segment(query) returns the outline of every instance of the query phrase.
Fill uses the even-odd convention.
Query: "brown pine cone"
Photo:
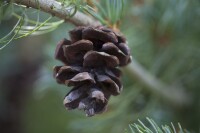
[[[106,109],[109,98],[112,95],[117,96],[122,90],[122,85],[120,79],[121,75],[121,71],[115,67],[121,66],[125,66],[131,61],[130,50],[127,45],[126,39],[121,35],[115,32],[111,29],[101,26],[98,27],[78,27],[73,30],[69,32],[71,40],[72,41],[64,39],[58,43],[55,54],[55,58],[61,61],[66,65],[62,66],[56,66],[54,69],[54,76],[58,83],[67,85],[68,86],[73,86],[72,90],[67,94],[64,100],[64,104],[67,109],[79,109],[84,110],[87,116],[92,116],[96,114],[104,112]]]

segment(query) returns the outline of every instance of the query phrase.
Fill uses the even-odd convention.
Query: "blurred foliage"
[[[56,43],[63,38],[68,38],[67,32],[74,27],[68,24],[62,24],[52,32],[46,35],[42,35],[46,40],[42,43],[45,61],[41,66],[41,70],[40,77],[35,84],[35,88],[31,96],[26,101],[25,111],[23,113],[23,128],[28,133],[44,133],[65,132],[72,133],[76,132],[83,133],[103,133],[123,133],[130,123],[134,123],[139,119],[144,122],[147,117],[151,117],[160,125],[172,122],[176,123],[180,121],[183,126],[190,131],[198,132],[200,127],[200,86],[199,82],[200,76],[200,26],[200,4],[199,0],[169,0],[165,1],[157,0],[125,0],[124,11],[122,16],[120,28],[127,38],[132,51],[133,57],[137,60],[148,70],[154,75],[163,81],[169,84],[184,86],[185,90],[192,96],[193,100],[192,104],[188,107],[178,108],[164,103],[150,92],[145,89],[141,84],[130,78],[128,73],[124,73],[123,78],[124,89],[121,95],[116,97],[112,97],[106,113],[90,118],[85,117],[80,111],[66,111],[62,103],[63,97],[69,89],[64,86],[56,84],[52,76],[52,69],[54,65],[58,65],[60,62],[55,61],[53,57]],[[17,54],[11,51],[18,50],[12,45],[0,52],[0,56],[4,61],[4,65],[0,64],[1,71],[10,73],[18,70],[14,68],[10,72],[10,68],[6,64],[11,60],[9,55],[13,54],[13,58],[17,58]],[[0,26],[2,37],[14,24],[12,20],[4,19]],[[42,22],[49,16],[43,13],[40,17]],[[37,11],[30,16],[37,19]],[[26,47],[33,47],[28,42]],[[150,125],[143,122],[148,127],[152,127]],[[3,93],[0,93],[0,97],[3,98]],[[33,12],[30,8],[25,10]],[[31,41],[34,43],[37,39]],[[31,53],[35,56],[38,54]],[[105,6],[102,8],[106,10]]]
[[[6,20],[10,18],[12,16],[13,8],[13,4],[5,2],[6,1],[0,1],[0,24],[2,20]]]

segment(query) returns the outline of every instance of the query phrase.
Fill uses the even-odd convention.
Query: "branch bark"
[[[100,25],[100,23],[94,19],[80,12],[77,12],[73,17],[69,18],[70,13],[68,11],[61,3],[54,0],[12,0],[17,4],[19,4],[24,5],[28,7],[30,7],[41,10],[47,13],[52,14],[52,15],[71,23],[77,26],[83,26],[87,25],[96,26]]]
[[[189,95],[185,93],[183,88],[179,87],[170,86],[166,85],[163,83],[158,79],[152,75],[146,70],[135,60],[133,60],[131,64],[128,67],[124,68],[124,70],[130,78],[135,78],[139,80],[148,90],[162,98],[163,100],[168,102],[178,107],[188,105],[190,104],[191,100]],[[69,14],[66,9],[62,6],[62,4],[54,0],[13,0],[16,4],[20,4],[37,9],[39,9],[45,12],[53,15],[59,18],[72,23],[75,25],[84,26],[88,25],[92,26],[96,26],[100,25],[100,23],[89,16],[84,14],[80,12],[77,12],[73,17],[69,18],[65,17],[70,15]]]

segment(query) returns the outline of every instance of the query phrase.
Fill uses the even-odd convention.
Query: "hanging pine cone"
[[[58,43],[55,54],[55,58],[61,61],[66,65],[62,66],[56,66],[54,69],[54,76],[58,83],[67,85],[68,86],[74,86],[64,99],[64,104],[67,109],[79,109],[84,110],[87,116],[92,116],[96,114],[104,112],[106,109],[108,101],[111,95],[117,96],[122,90],[122,85],[120,79],[121,75],[121,71],[117,67],[126,65],[131,61],[130,50],[127,45],[126,39],[121,35],[115,32],[111,29],[101,26],[97,27],[78,27],[71,31],[69,33],[71,40],[64,39]]]

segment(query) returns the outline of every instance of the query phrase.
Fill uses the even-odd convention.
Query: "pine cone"
[[[58,83],[67,85],[68,86],[73,86],[72,90],[67,94],[64,100],[64,104],[67,109],[79,109],[84,110],[87,116],[92,116],[96,114],[104,112],[106,109],[108,101],[111,95],[117,96],[122,90],[122,85],[120,79],[121,75],[121,71],[116,67],[127,65],[131,60],[130,51],[127,45],[126,39],[121,35],[115,32],[111,29],[101,26],[97,27],[78,27],[73,30],[69,32],[71,40],[64,39],[58,43],[55,54],[55,58],[61,61],[66,65],[62,66],[56,66],[54,69],[54,76]]]

